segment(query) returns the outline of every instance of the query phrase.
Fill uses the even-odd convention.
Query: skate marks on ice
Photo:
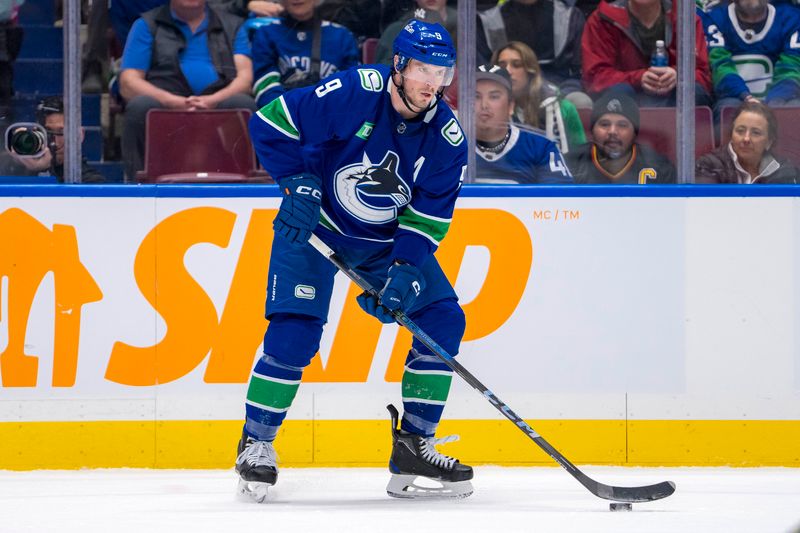
[[[795,533],[800,525],[800,469],[780,468],[648,468],[586,467],[586,471],[616,484],[635,484],[662,477],[673,479],[680,489],[669,499],[633,505],[632,512],[609,512],[608,502],[588,493],[560,468],[507,468],[478,466],[475,471],[474,494],[468,499],[424,501],[391,498],[384,492],[390,474],[385,468],[349,469],[285,468],[264,505],[236,500],[237,477],[233,470],[112,470],[0,472],[0,532],[172,532],[176,531],[207,532],[247,530],[361,532],[455,531],[630,532],[758,532]]]

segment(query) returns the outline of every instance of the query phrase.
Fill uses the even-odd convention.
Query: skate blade
[[[465,498],[469,496],[473,493],[473,487],[469,480],[457,482],[450,482],[428,478],[422,476],[393,474],[386,488],[388,494],[393,497],[411,499],[454,499]],[[423,479],[425,484],[420,483]]]
[[[247,481],[240,478],[238,482],[237,490],[237,494],[240,500],[259,503],[265,503],[267,500],[268,490],[272,485],[267,483],[261,482]]]

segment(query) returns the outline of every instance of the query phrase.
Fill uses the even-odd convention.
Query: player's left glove
[[[313,230],[319,222],[321,199],[321,180],[312,174],[300,174],[282,182],[284,195],[279,211],[273,223],[274,231],[284,237],[293,245],[298,246],[306,243],[310,237]]]
[[[397,261],[395,261],[389,269],[386,283],[380,292],[378,303],[391,311],[399,311],[406,312],[412,307],[417,298],[424,289],[426,284],[421,272],[418,268],[411,264]]]

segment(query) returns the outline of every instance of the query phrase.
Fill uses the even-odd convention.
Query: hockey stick
[[[612,501],[633,503],[657,500],[670,496],[675,490],[675,483],[667,481],[651,485],[635,487],[620,487],[607,485],[594,480],[581,471],[534,430],[529,425],[423,331],[401,311],[391,313],[399,324],[406,328],[421,342],[471,386],[484,396],[489,402],[595,496]],[[375,296],[379,295],[378,291],[340,259],[332,249],[312,233],[309,243],[363,290]]]

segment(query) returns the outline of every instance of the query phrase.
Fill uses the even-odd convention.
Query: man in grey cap
[[[476,182],[498,184],[572,184],[572,178],[565,164],[557,145],[539,130],[523,128],[511,121],[514,105],[510,75],[505,68],[494,65],[482,65],[478,70],[476,77],[475,112],[476,128]]]
[[[639,128],[639,107],[632,98],[623,93],[607,92],[594,103],[591,118],[592,141],[571,150],[566,156],[567,164],[575,179],[575,184],[651,184],[676,183],[676,171],[671,162],[648,146],[635,143]]]

